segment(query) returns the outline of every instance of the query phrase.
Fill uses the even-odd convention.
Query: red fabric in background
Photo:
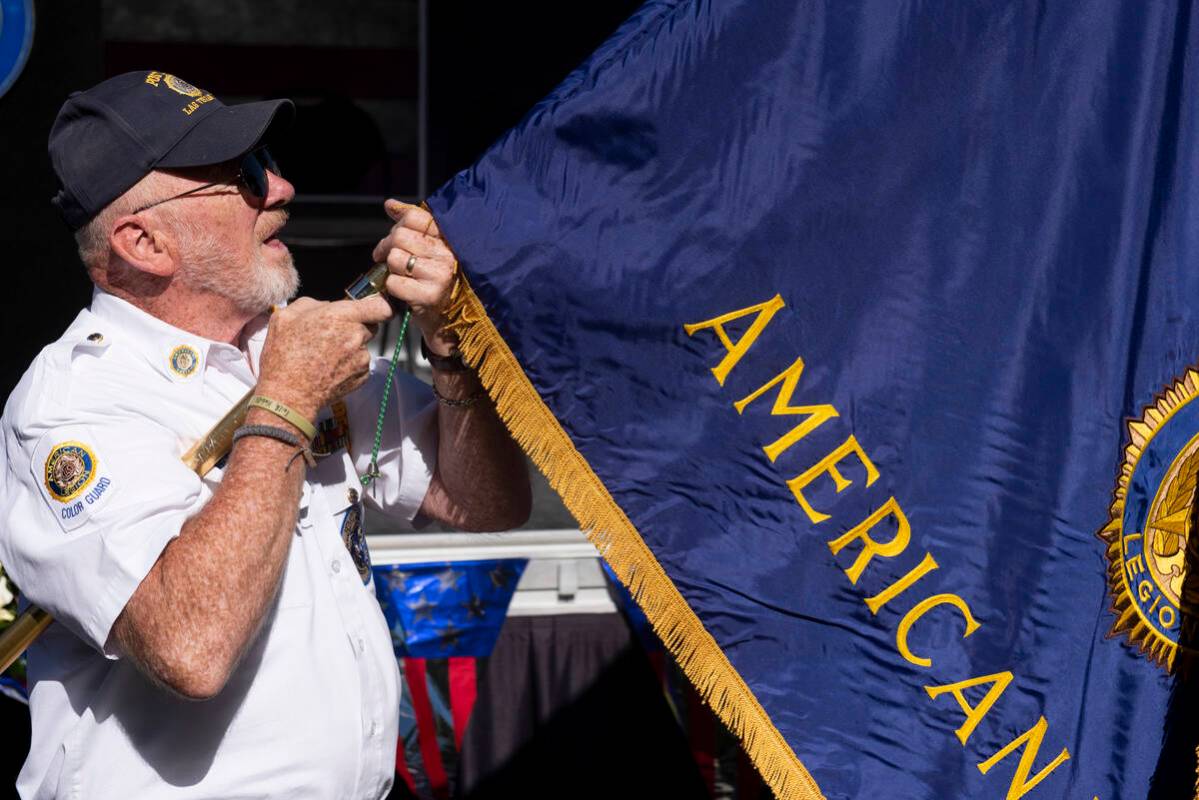
[[[396,759],[396,774],[399,782],[402,782],[406,786],[409,793],[414,795],[416,791],[414,780],[407,766],[406,753],[402,739],[397,746]]]
[[[449,796],[448,778],[443,766],[436,733],[436,725],[426,683],[427,666],[424,659],[412,658],[405,661],[405,673],[414,711],[417,719],[422,757],[426,774],[435,797],[439,800],[447,800]]]
[[[415,721],[418,742],[405,756],[403,741],[397,756],[397,781],[389,800],[430,800],[451,797],[455,800],[561,799],[566,786],[572,800],[619,797],[647,797],[686,800],[764,800],[772,796],[736,742],[697,695],[677,665],[664,652],[630,636],[622,617],[615,615],[566,615],[556,618],[516,618],[508,620],[491,658],[403,659],[403,671],[409,686],[406,700]],[[596,752],[616,768],[596,770]]]
[[[477,697],[476,668],[476,660],[472,657],[450,657],[449,662],[449,686],[455,743],[460,752],[466,728]]]

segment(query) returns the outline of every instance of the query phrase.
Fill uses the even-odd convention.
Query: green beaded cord
[[[369,467],[364,475],[360,476],[360,481],[364,488],[380,475],[377,462],[378,454],[380,449],[384,423],[390,394],[399,358],[399,354],[405,340],[405,336],[410,317],[410,311],[405,311],[387,375],[383,395],[377,420]]]

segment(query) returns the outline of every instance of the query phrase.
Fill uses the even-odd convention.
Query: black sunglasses
[[[233,180],[218,181],[202,185],[177,195],[160,200],[141,207],[131,213],[135,214],[170,201],[195,194],[208,188],[236,183],[245,188],[260,204],[264,203],[269,191],[268,171],[280,177],[281,172],[277,164],[267,149],[263,147],[247,153],[240,161],[238,173]]]

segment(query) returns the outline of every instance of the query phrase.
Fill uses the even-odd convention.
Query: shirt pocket
[[[313,605],[313,595],[309,571],[302,540],[298,537],[293,537],[279,592],[278,608],[282,610],[292,608],[305,608]]]
[[[278,609],[310,607],[313,603],[314,592],[313,585],[313,577],[309,568],[308,547],[313,543],[309,541],[317,532],[313,528],[312,521],[313,509],[311,501],[312,495],[310,488],[305,486],[282,577],[278,603]]]

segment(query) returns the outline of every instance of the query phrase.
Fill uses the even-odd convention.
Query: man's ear
[[[171,236],[160,230],[154,230],[146,227],[143,218],[137,215],[129,215],[118,218],[109,237],[110,249],[120,258],[134,268],[147,274],[162,277],[168,277],[174,274],[178,266],[176,244]]]

